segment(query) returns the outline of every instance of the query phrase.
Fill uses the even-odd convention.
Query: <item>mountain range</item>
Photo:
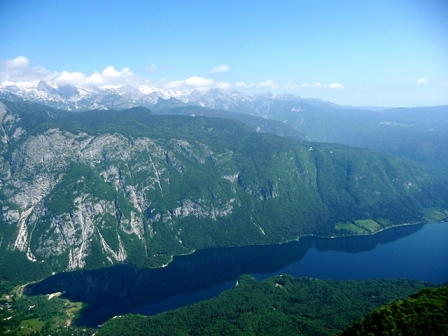
[[[162,89],[158,87],[146,84],[137,84],[94,86],[59,85],[53,82],[41,80],[36,81],[10,82],[6,81],[0,82],[0,98],[15,101],[29,101],[42,103],[51,107],[72,111],[96,110],[123,109],[141,106],[153,109],[156,104],[160,104],[172,106],[181,105],[192,105],[227,111],[247,114],[271,119],[272,102],[292,102],[288,109],[295,113],[303,110],[300,104],[304,103],[317,108],[355,109],[381,111],[388,109],[384,107],[364,107],[342,106],[318,99],[305,98],[292,94],[284,94],[275,96],[269,92],[252,96],[235,90],[227,91],[215,88],[207,90],[189,90],[177,91]]]
[[[105,110],[130,108],[140,106],[147,107],[156,114],[166,114],[207,116],[240,120],[257,131],[297,137],[311,141],[339,143],[351,146],[371,148],[391,155],[409,159],[422,165],[431,175],[448,182],[448,171],[444,167],[448,166],[448,106],[405,108],[367,107],[342,106],[317,99],[303,98],[290,94],[274,96],[269,93],[251,96],[237,91],[232,92],[215,89],[207,91],[168,91],[147,84],[97,87],[60,86],[48,81],[39,82],[1,82],[0,87],[0,98],[16,101],[30,101],[65,110],[78,111],[97,109]]]
[[[143,107],[120,110],[69,112],[34,103],[3,100],[0,105],[1,128],[0,165],[0,219],[1,233],[0,244],[1,268],[9,271],[1,276],[10,281],[53,272],[86,268],[99,268],[125,262],[141,267],[161,266],[169,262],[173,255],[183,254],[207,247],[281,243],[306,235],[333,236],[371,233],[393,225],[442,219],[446,217],[446,188],[415,163],[367,149],[349,147],[338,144],[310,142],[297,138],[258,132],[236,120],[187,115],[157,115]]]
[[[351,146],[368,148],[411,160],[421,165],[433,176],[444,181],[448,181],[448,143],[448,106],[431,106],[410,108],[366,109],[348,106],[340,106],[327,102],[310,99],[304,99],[291,95],[285,95],[274,97],[270,95],[260,95],[249,100],[242,101],[229,94],[215,90],[211,90],[202,97],[216,96],[216,100],[208,99],[208,105],[216,108],[198,106],[193,103],[181,104],[173,98],[169,100],[161,100],[151,108],[155,114],[172,114],[214,116],[240,120],[255,129],[280,135],[294,135],[288,130],[293,129],[300,136],[309,141],[344,144]],[[270,124],[275,121],[282,124],[284,128],[279,128],[278,124]],[[259,118],[267,123],[265,127],[259,127],[263,124]],[[226,94],[227,100],[222,99]]]

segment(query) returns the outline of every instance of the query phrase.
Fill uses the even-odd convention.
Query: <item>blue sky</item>
[[[422,0],[332,1],[312,0],[280,1],[169,1],[83,1],[24,1],[2,0],[0,6],[0,80],[16,81],[45,78],[53,80],[60,84],[88,84],[93,85],[116,84],[144,81],[158,87],[175,90],[216,87],[229,90],[237,90],[250,94],[270,91],[276,94],[291,93],[304,97],[320,98],[339,104],[389,106],[411,106],[448,104],[448,0]]]

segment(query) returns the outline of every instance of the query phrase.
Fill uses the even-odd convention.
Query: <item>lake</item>
[[[125,265],[121,265],[99,270],[59,273],[39,283],[27,286],[26,293],[30,295],[51,293],[59,291],[64,292],[64,297],[74,301],[80,301],[90,303],[77,322],[95,326],[116,315],[130,312],[150,315],[216,296],[234,285],[241,274],[252,274],[258,281],[274,275],[287,273],[297,277],[303,276],[322,279],[330,279],[405,278],[430,282],[438,284],[448,281],[448,223],[434,223],[432,224],[402,226],[388,229],[373,235],[332,238],[305,237],[297,241],[279,245],[235,247],[231,248],[216,248],[197,251],[190,255],[176,257],[167,267],[155,269],[138,269]]]

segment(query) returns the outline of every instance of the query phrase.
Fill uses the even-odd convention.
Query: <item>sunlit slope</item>
[[[303,134],[312,141],[339,143],[351,146],[371,148],[392,155],[409,159],[420,164],[431,174],[439,179],[448,180],[448,175],[445,168],[448,163],[448,106],[431,106],[411,108],[396,108],[377,111],[338,106],[327,102],[308,100],[292,100],[264,99],[261,109],[254,105],[248,112],[244,109],[238,109],[244,113],[252,113],[257,112],[267,118],[281,121]]]
[[[5,101],[1,132],[1,245],[2,265],[12,267],[7,255],[23,256],[36,267],[50,268],[56,271],[83,268],[96,268],[126,262],[141,266],[159,266],[170,261],[172,255],[187,253],[203,247],[277,243],[308,235],[331,236],[374,232],[390,225],[446,218],[445,190],[414,163],[369,150],[338,145],[310,143],[297,139],[258,133],[237,121],[214,118],[183,116],[155,116],[144,107],[120,111],[67,112],[29,103],[13,103]]]
[[[371,313],[363,320],[358,322],[338,335],[344,336],[355,335],[423,335],[432,336],[448,334],[448,287],[444,286],[439,288],[425,289],[403,300],[399,300],[377,309]]]

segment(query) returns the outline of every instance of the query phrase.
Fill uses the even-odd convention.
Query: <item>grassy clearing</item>
[[[433,222],[440,221],[448,217],[448,210],[442,211],[437,210],[433,208],[428,208],[422,210],[424,218],[426,221]]]
[[[355,224],[363,228],[367,231],[371,233],[375,232],[381,229],[382,227],[380,224],[375,221],[370,219],[365,219],[367,220],[357,220],[356,219]]]
[[[37,318],[33,318],[35,319],[31,319],[22,321],[18,329],[17,330],[17,334],[20,335],[28,335],[34,332],[40,332],[45,324],[46,323]]]
[[[334,227],[338,230],[342,230],[349,231],[356,234],[365,234],[366,232],[366,230],[350,222],[345,222],[347,223],[337,223]]]

